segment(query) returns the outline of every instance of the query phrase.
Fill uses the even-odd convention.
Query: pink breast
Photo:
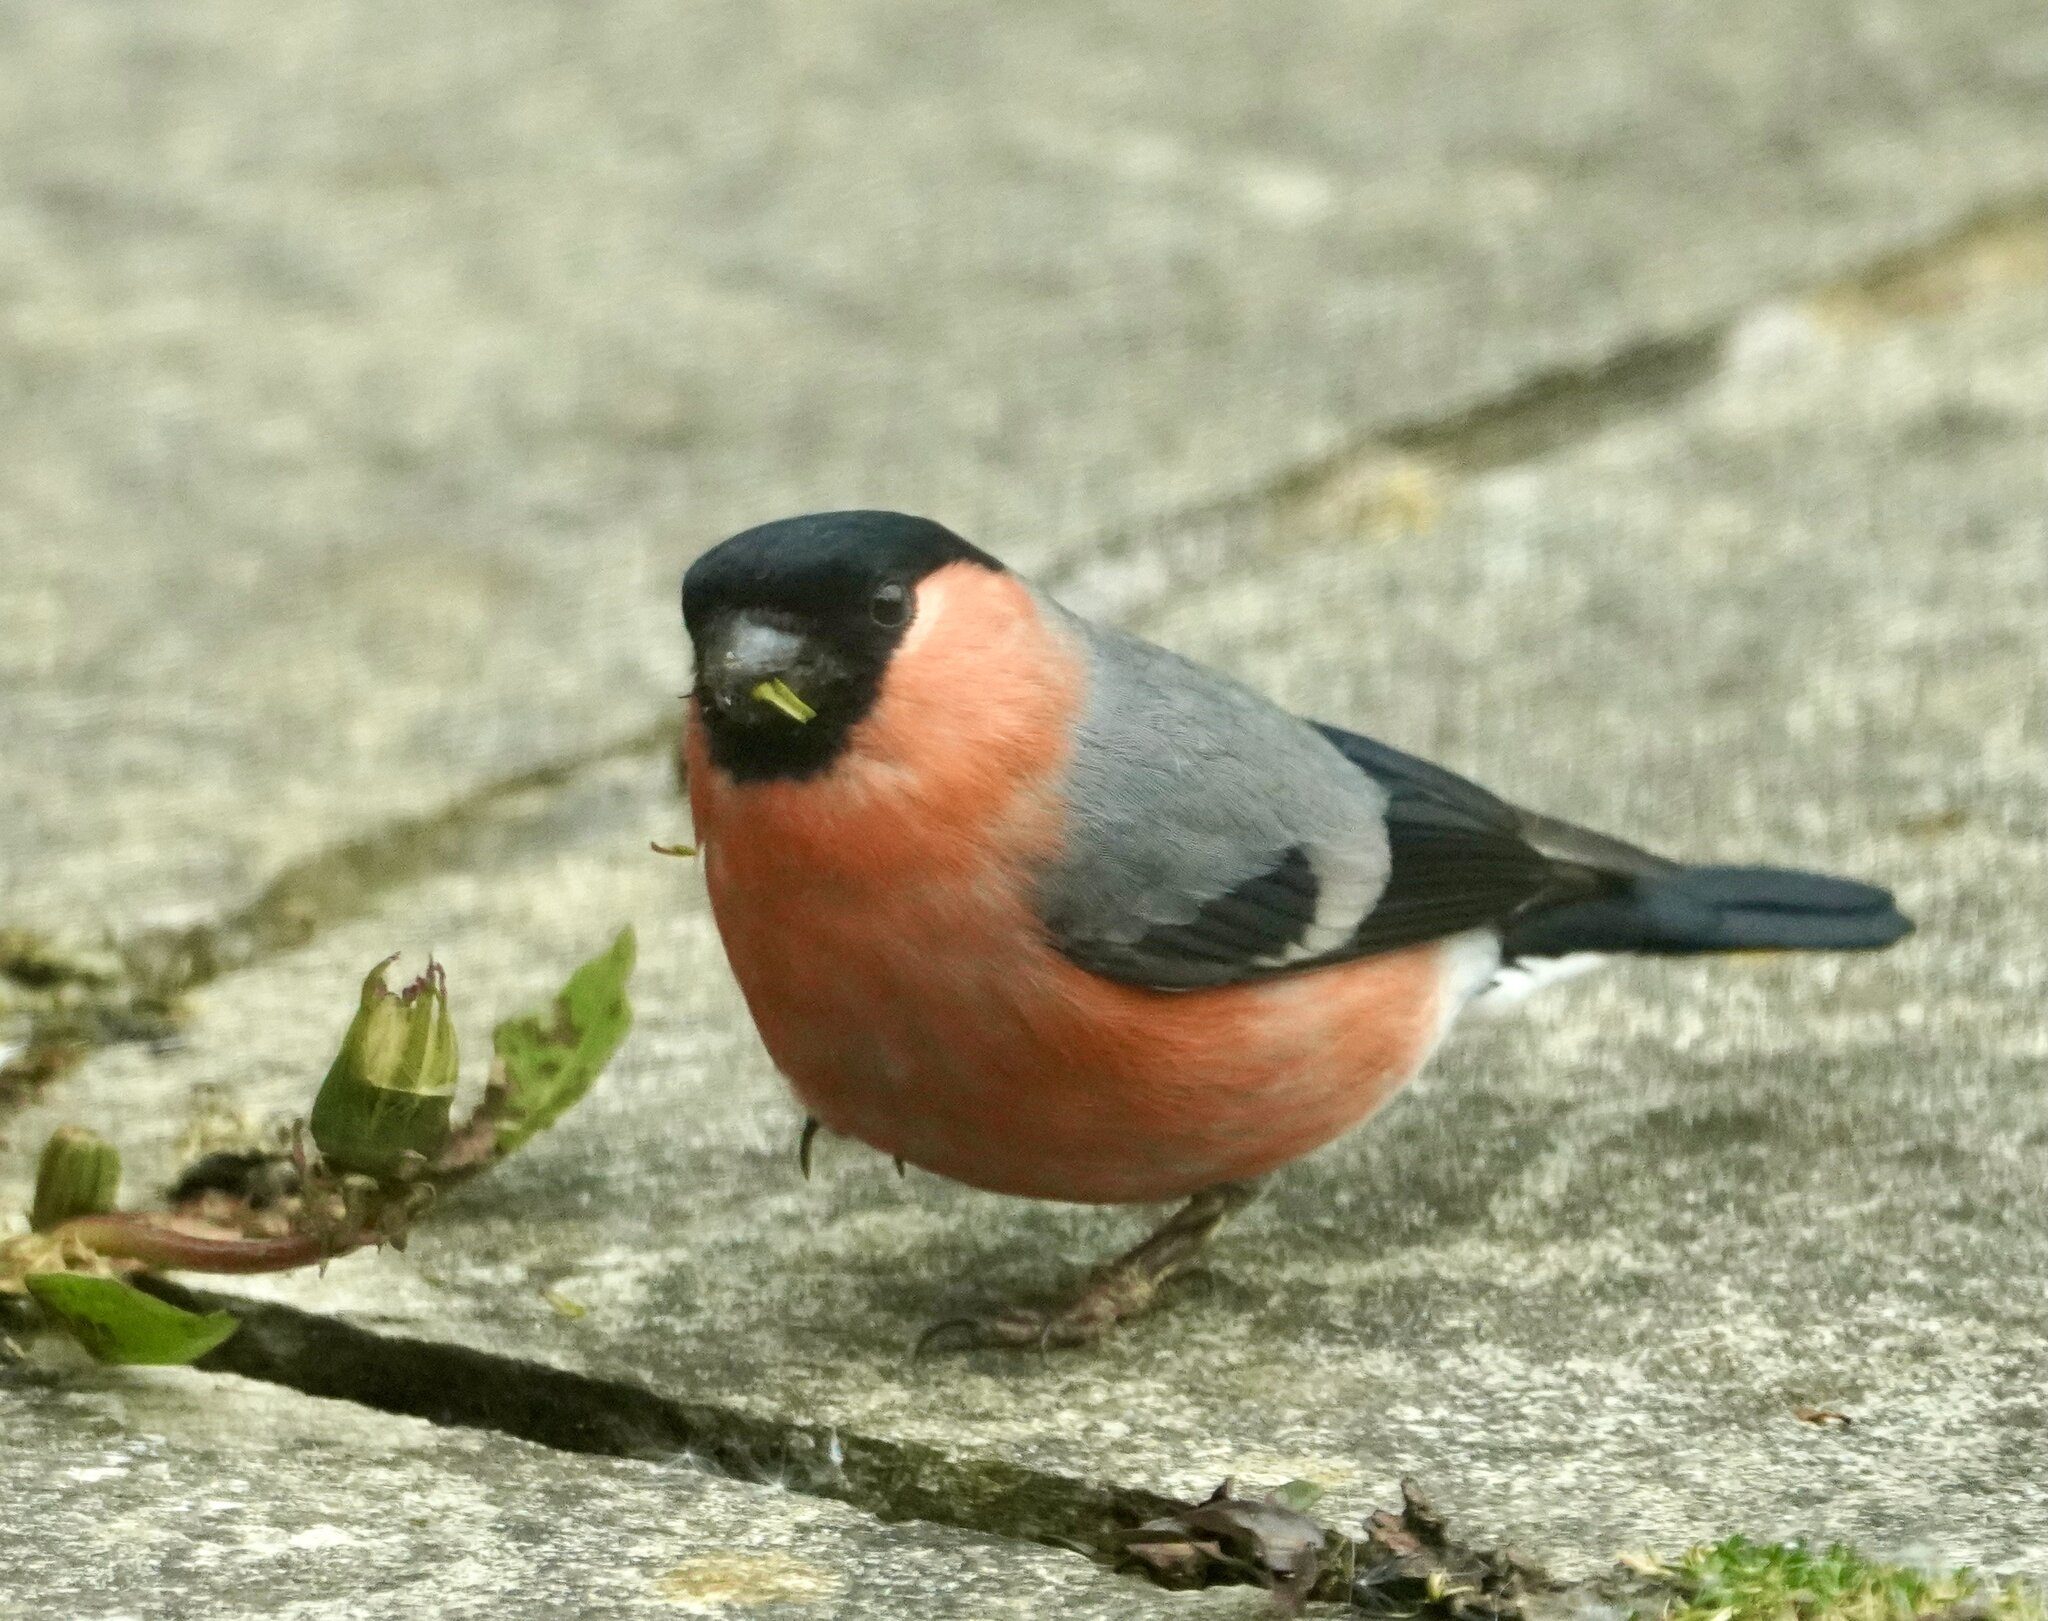
[[[1184,993],[1157,992],[1105,982],[1061,960],[1035,941],[1013,908],[962,892],[922,888],[876,908],[859,927],[835,926],[715,882],[713,895],[743,988],[769,1050],[807,1108],[831,1129],[942,1175],[991,1191],[1084,1202],[1135,1202],[1179,1197],[1217,1182],[1259,1175],[1321,1146],[1369,1114],[1422,1065],[1438,1028],[1439,949],[1429,946],[1253,985]]]

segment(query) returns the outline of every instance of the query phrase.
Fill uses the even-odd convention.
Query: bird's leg
[[[1223,1183],[1198,1193],[1142,1241],[1113,1260],[1095,1269],[1081,1288],[1063,1303],[1048,1309],[1010,1307],[984,1315],[955,1318],[933,1325],[916,1342],[915,1356],[936,1351],[1077,1346],[1092,1343],[1124,1319],[1142,1314],[1156,1303],[1162,1285],[1187,1267],[1224,1221],[1256,1197],[1257,1182]]]

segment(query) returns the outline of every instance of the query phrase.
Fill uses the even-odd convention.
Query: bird
[[[766,1049],[804,1111],[802,1165],[820,1128],[942,1177],[997,1194],[1110,1206],[1181,1202],[1168,1220],[1050,1304],[1009,1303],[933,1325],[919,1350],[1085,1346],[1148,1308],[1267,1176],[1358,1126],[1421,1070],[1461,1014],[1617,957],[1885,948],[1912,929],[1884,888],[1801,870],[1684,863],[1508,802],[1461,776],[1362,734],[1295,715],[1227,675],[1069,610],[1023,575],[935,521],[892,511],[808,513],[751,527],[707,549],[684,572],[681,608],[695,657],[680,754],[711,911],[734,977]]]

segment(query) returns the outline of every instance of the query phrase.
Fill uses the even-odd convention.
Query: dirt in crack
[[[564,1451],[650,1459],[687,1457],[721,1474],[847,1502],[885,1520],[924,1520],[1061,1546],[1107,1549],[1117,1532],[1179,1506],[1158,1494],[1109,1490],[990,1459],[955,1459],[929,1447],[850,1434],[827,1427],[765,1419],[723,1406],[672,1400],[640,1387],[445,1343],[371,1332],[336,1319],[150,1279],[151,1291],[189,1310],[230,1310],[242,1326],[198,1365],[444,1425],[492,1430]]]
[[[884,1522],[918,1521],[1065,1549],[1171,1586],[1248,1582],[1283,1587],[1219,1527],[1217,1498],[1195,1505],[1150,1491],[1101,1485],[984,1456],[954,1456],[937,1448],[665,1397],[641,1387],[441,1342],[372,1332],[333,1318],[150,1278],[144,1286],[185,1310],[229,1310],[241,1327],[197,1365],[436,1424],[487,1430],[568,1452],[655,1460],[683,1458],[720,1475],[843,1502]],[[1456,1541],[1411,1484],[1400,1512],[1374,1514],[1356,1539],[1328,1532],[1316,1558],[1315,1597],[1347,1602],[1362,1612],[1514,1621],[1526,1595],[1553,1589],[1542,1573],[1508,1555],[1471,1549]],[[1159,1558],[1160,1528],[1186,1528],[1190,1563]],[[1132,1558],[1134,1545],[1154,1550],[1148,1558]]]
[[[2048,197],[2028,195],[1974,212],[1928,241],[1882,255],[1862,266],[1713,317],[1683,332],[1655,335],[1579,363],[1534,373],[1496,394],[1449,412],[1388,424],[1252,484],[1114,531],[1044,573],[1044,582],[1094,611],[1137,622],[1154,606],[1164,581],[1182,589],[1223,577],[1243,564],[1245,524],[1267,525],[1269,554],[1292,532],[1311,537],[1332,524],[1390,534],[1416,527],[1404,507],[1432,502],[1427,492],[1444,481],[1519,466],[1569,449],[1615,427],[1674,409],[1719,377],[1730,337],[1759,306],[1801,307],[1825,324],[1859,329],[1939,316],[1986,294],[2048,280]]]

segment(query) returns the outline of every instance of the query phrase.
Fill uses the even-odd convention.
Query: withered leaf
[[[1414,1482],[1403,1479],[1401,1511],[1378,1510],[1367,1519],[1364,1539],[1355,1546],[1349,1596],[1356,1610],[1369,1615],[1445,1617],[1455,1621],[1512,1621],[1523,1614],[1523,1594],[1547,1584],[1547,1578],[1505,1551],[1475,1550],[1452,1539],[1445,1521]]]
[[[1247,1580],[1270,1589],[1286,1614],[1299,1614],[1320,1572],[1325,1533],[1321,1524],[1273,1497],[1253,1499],[1233,1495],[1234,1480],[1226,1479],[1206,1501],[1151,1521],[1123,1536],[1125,1551],[1170,1586],[1195,1586],[1220,1578]]]
[[[1148,1574],[1163,1586],[1174,1589],[1196,1588],[1205,1585],[1212,1570],[1224,1555],[1216,1544],[1191,1542],[1182,1532],[1154,1522],[1126,1541],[1126,1552],[1130,1560],[1145,1567]],[[1161,1540],[1142,1540],[1142,1534],[1158,1530]]]

